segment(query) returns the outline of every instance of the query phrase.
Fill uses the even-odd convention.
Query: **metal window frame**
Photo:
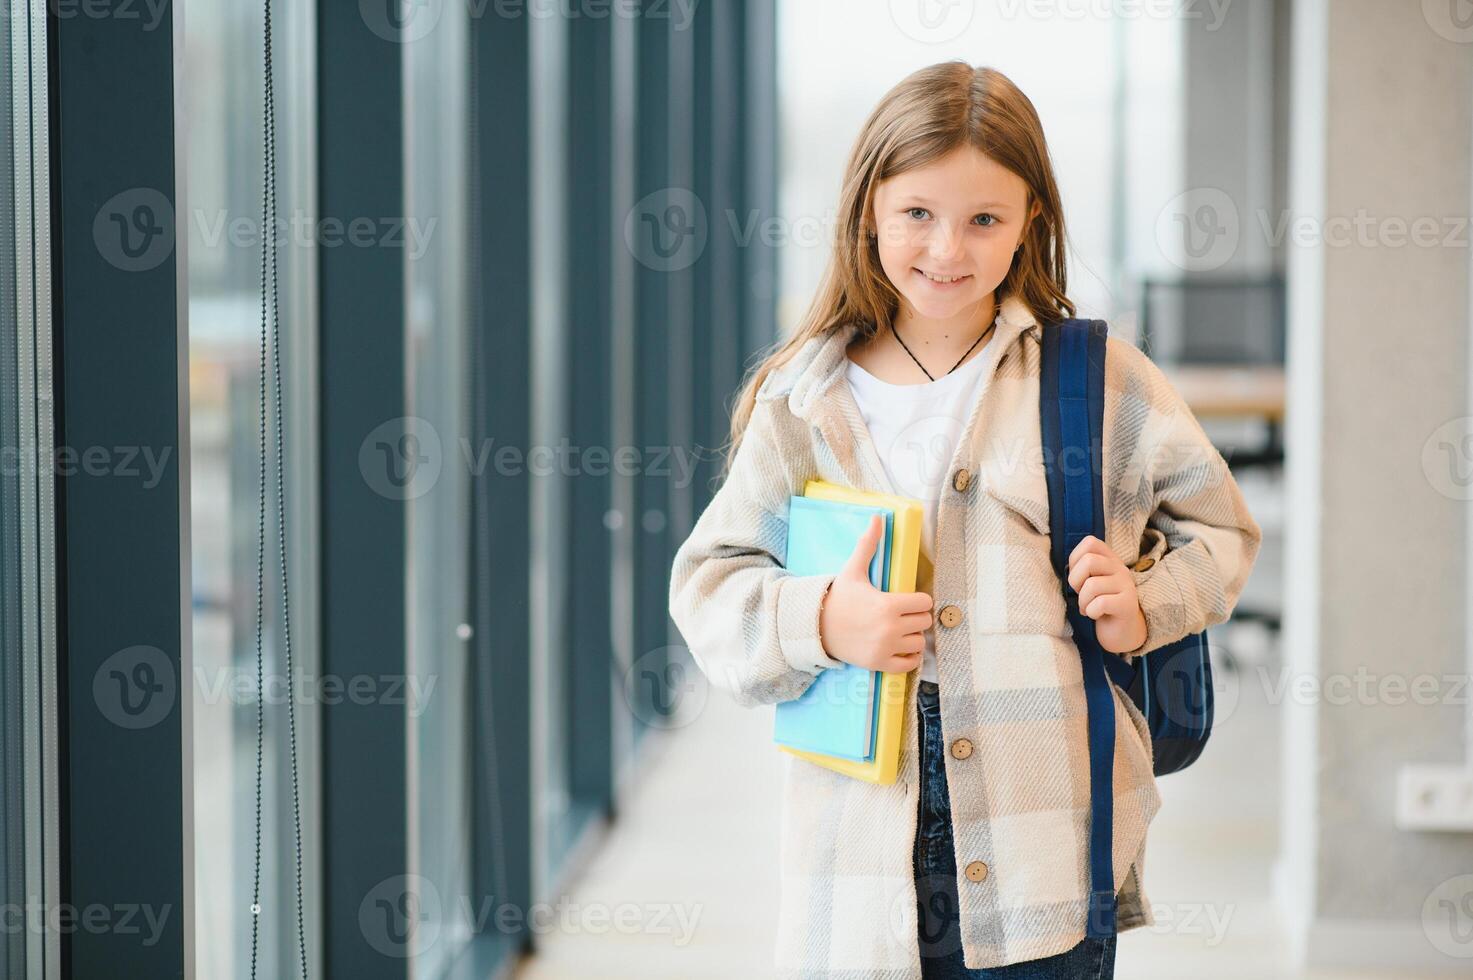
[[[507,905],[524,912],[531,907],[533,891],[532,677],[528,654],[532,643],[531,547],[530,543],[531,485],[524,474],[473,482],[471,592],[475,739],[472,750],[473,897],[478,909],[490,909],[478,933],[452,969],[451,980],[508,975],[520,953],[532,947],[532,932],[524,914],[512,928],[501,929],[497,912]],[[471,364],[485,400],[470,428],[476,445],[530,446],[532,437],[531,386],[533,359],[531,323],[531,168],[530,27],[526,16],[472,18],[470,33],[470,215],[469,284],[476,357]],[[477,547],[493,548],[494,561],[477,562]]]
[[[376,493],[359,468],[359,448],[377,424],[406,416],[407,257],[401,248],[327,248],[318,252],[321,653],[323,676],[407,676],[407,514],[403,502]],[[332,976],[409,977],[411,958],[380,953],[360,928],[360,908],[376,889],[410,889],[408,790],[410,784],[407,718],[403,705],[346,699],[322,709],[323,964]],[[403,46],[372,32],[355,4],[317,3],[318,202],[322,220],[404,215],[406,203],[403,103],[404,83]]]
[[[613,27],[608,18],[574,18],[569,25],[568,140],[569,165],[563,188],[569,202],[566,228],[571,268],[579,270],[578,286],[568,293],[570,332],[577,340],[566,359],[570,404],[570,442],[577,447],[612,447],[612,334],[609,328],[612,309],[611,254],[618,230],[605,206],[611,197],[612,107],[610,100]],[[605,472],[580,471],[572,486],[566,519],[575,532],[569,536],[566,558],[570,592],[579,599],[569,610],[568,755],[569,790],[576,808],[577,833],[594,821],[606,822],[612,814],[614,757],[610,735],[615,706],[623,697],[614,655],[609,580],[612,557],[612,476]]]
[[[120,929],[64,929],[60,944],[61,976],[108,975],[122,963],[141,976],[189,975],[189,936],[193,919],[192,845],[186,832],[192,800],[190,713],[189,552],[187,390],[187,309],[181,301],[181,250],[186,230],[180,219],[182,169],[178,166],[174,90],[176,10],[162,30],[140,19],[63,17],[48,7],[53,255],[56,443],[77,452],[136,447],[169,454],[160,483],[149,489],[121,476],[60,467],[55,480],[59,827],[59,904],[76,909],[146,906],[165,917],[157,943]],[[173,673],[174,693],[165,715],[147,727],[129,728],[111,721],[93,686],[111,654],[135,645],[155,648],[155,666]],[[141,190],[166,202],[171,212],[160,220],[174,235],[174,246],[152,267],[128,270],[104,256],[105,233],[94,239],[94,222],[110,207],[124,207],[117,195]]]
[[[23,858],[20,877],[27,907],[55,905],[60,891],[57,725],[57,691],[55,507],[52,473],[38,468],[39,448],[54,446],[51,284],[51,174],[49,116],[48,28],[40,8],[20,0],[11,0],[9,13],[10,137],[14,200],[13,265],[16,335],[13,339],[18,461],[15,484],[19,508],[17,554],[22,585],[14,601],[19,613],[19,651],[6,650],[21,678],[21,693],[11,703],[20,708],[21,745],[13,757],[19,760]],[[29,928],[19,932],[24,975],[29,980],[53,980],[60,976],[60,933],[47,929],[37,941],[28,941]],[[16,958],[10,954],[2,966],[9,970]]]

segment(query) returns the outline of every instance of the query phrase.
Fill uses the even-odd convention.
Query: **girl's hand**
[[[867,530],[824,596],[820,609],[820,631],[824,650],[833,658],[870,670],[905,673],[920,665],[924,646],[924,633],[933,623],[931,595],[922,592],[890,593],[874,587],[869,580],[868,569],[883,532],[883,518],[874,514]]]
[[[1096,621],[1096,636],[1102,648],[1111,653],[1124,653],[1138,648],[1146,640],[1147,624],[1140,606],[1133,576],[1118,556],[1100,538],[1090,535],[1080,541],[1068,558],[1068,581],[1078,594],[1079,609],[1083,614]]]

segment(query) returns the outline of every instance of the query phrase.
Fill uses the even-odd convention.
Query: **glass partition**
[[[465,7],[447,4],[431,31],[405,40],[405,123],[408,212],[402,237],[407,263],[406,401],[411,422],[405,427],[425,445],[438,445],[439,474],[435,479],[410,483],[407,504],[407,699],[410,868],[423,890],[416,935],[425,939],[414,948],[414,976],[439,978],[471,936],[471,791],[468,658],[473,647],[469,624],[470,466],[480,456],[467,452],[469,431],[466,166],[468,25]]]
[[[262,224],[263,128],[263,5],[197,0],[185,19],[183,68],[175,88],[183,104],[188,238],[183,257],[188,285],[191,540],[193,624],[196,971],[200,977],[250,976],[252,960],[257,718],[256,687],[256,575],[260,471],[259,416],[262,237],[273,233],[277,239],[286,453],[284,479],[294,676],[288,684],[281,628],[281,567],[277,547],[274,450],[268,449],[264,604],[264,728],[258,969],[273,977],[299,974],[288,698],[294,700],[303,843],[304,905],[310,972],[320,952],[316,854],[318,760],[316,615],[314,285],[314,50],[312,5],[300,1],[273,5],[273,54],[278,212],[274,229]]]

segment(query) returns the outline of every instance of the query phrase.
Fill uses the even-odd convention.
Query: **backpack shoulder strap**
[[[1051,560],[1061,579],[1065,577],[1067,557],[1084,537],[1091,535],[1104,539],[1103,496],[1101,486],[1104,377],[1107,329],[1104,321],[1071,319],[1044,327],[1040,395],[1042,441],[1049,496],[1052,540]]]
[[[1081,654],[1087,709],[1091,786],[1090,887],[1086,935],[1100,939],[1116,933],[1116,896],[1113,879],[1113,765],[1115,738],[1114,699],[1106,673],[1105,652],[1096,639],[1094,621],[1079,611],[1077,594],[1067,580],[1067,557],[1084,537],[1092,535],[1104,540],[1102,446],[1105,360],[1107,331],[1105,321],[1069,319],[1043,327],[1040,379],[1040,417],[1044,465],[1050,503],[1051,559],[1061,582],[1074,640]]]

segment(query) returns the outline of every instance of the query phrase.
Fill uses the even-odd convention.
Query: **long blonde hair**
[[[1028,210],[1038,209],[995,296],[1017,295],[1041,325],[1074,315],[1075,309],[1066,292],[1064,216],[1041,124],[1030,100],[1000,71],[955,60],[924,67],[903,79],[883,97],[867,119],[851,151],[840,192],[831,257],[816,295],[797,327],[765,353],[742,386],[733,406],[726,468],[730,466],[752,412],[756,393],[770,373],[788,362],[806,342],[855,322],[866,339],[889,327],[899,308],[900,296],[882,270],[871,212],[877,183],[928,164],[963,146],[972,146],[1024,180],[1028,190]]]

